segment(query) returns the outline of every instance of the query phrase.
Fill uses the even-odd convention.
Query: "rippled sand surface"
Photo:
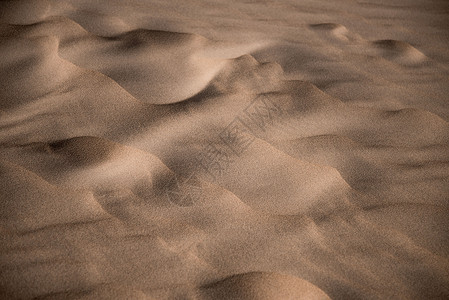
[[[446,299],[449,295],[449,3],[443,0],[366,0],[199,1],[128,0],[94,1],[21,0],[0,2],[0,299]]]

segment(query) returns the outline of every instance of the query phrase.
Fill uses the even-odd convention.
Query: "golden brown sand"
[[[0,2],[0,299],[449,299],[449,4],[443,0],[387,0],[183,1],[148,0],[142,1],[23,0]]]

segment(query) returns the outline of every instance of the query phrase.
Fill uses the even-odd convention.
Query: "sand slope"
[[[0,2],[0,299],[439,299],[449,298],[449,69],[447,8],[445,1],[219,1],[87,1],[21,0]]]

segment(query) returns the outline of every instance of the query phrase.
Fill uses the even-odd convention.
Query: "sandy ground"
[[[166,1],[162,0],[88,1],[25,0],[0,2],[0,299],[440,299],[449,298],[449,3],[444,0],[307,0],[259,1],[213,0]]]

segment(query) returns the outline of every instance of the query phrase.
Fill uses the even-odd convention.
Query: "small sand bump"
[[[81,166],[100,164],[112,158],[117,154],[120,153],[115,144],[107,140],[98,138],[85,136],[86,137],[78,137],[70,139],[53,142],[49,144],[50,149],[56,154],[66,156],[73,164]]]
[[[421,63],[426,60],[426,56],[421,52],[406,42],[394,40],[377,40],[372,43],[372,45],[382,51],[381,54],[388,59],[392,59],[392,60],[402,64],[411,65]]]
[[[332,35],[341,40],[347,41],[348,39],[347,35],[348,31],[346,27],[340,24],[332,23],[321,23],[317,24],[312,24],[311,23],[310,28],[317,30],[331,33]]]

